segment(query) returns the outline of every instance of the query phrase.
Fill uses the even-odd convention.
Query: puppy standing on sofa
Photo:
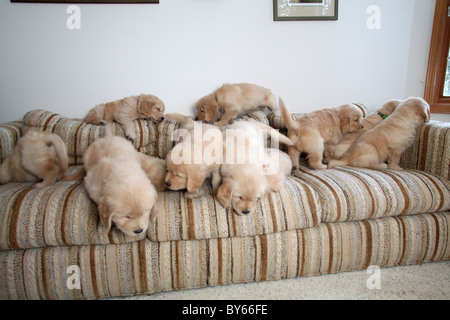
[[[68,168],[68,162],[67,147],[60,137],[54,134],[34,129],[29,129],[24,136],[19,139],[17,145],[10,157],[5,160],[0,167],[0,184],[4,184],[12,181],[23,182],[36,182],[42,179],[42,182],[36,184],[35,187],[44,187],[52,185],[58,180],[62,179],[65,175]]]
[[[343,155],[348,149],[357,139],[360,136],[365,132],[371,129],[386,119],[394,112],[397,107],[402,101],[397,99],[392,99],[376,110],[376,113],[373,113],[361,120],[361,122],[364,128],[358,132],[345,134],[344,136],[335,147],[332,155],[331,156],[332,159],[340,159]]]
[[[363,128],[361,121],[363,114],[362,110],[355,105],[349,104],[333,108],[328,108],[311,112],[301,117],[298,121],[293,120],[289,111],[282,100],[280,99],[279,103],[282,115],[288,131],[288,137],[294,142],[294,146],[289,146],[289,153],[294,167],[299,168],[299,159],[302,152],[308,153],[308,161],[310,166],[315,169],[322,170],[328,167],[322,163],[325,149],[328,154],[332,154],[335,146],[346,133],[358,132]]]
[[[257,110],[260,106],[267,106],[271,111],[278,110],[276,98],[269,89],[254,84],[244,83],[238,84],[225,84],[214,92],[200,99],[196,105],[197,112],[196,119],[209,123],[213,121],[222,113],[220,120],[215,121],[214,125],[219,126],[227,125],[230,121],[242,114]]]
[[[393,114],[384,121],[370,130],[361,135],[342,157],[340,160],[331,160],[328,166],[330,169],[336,166],[341,166],[348,165],[356,167],[361,167],[373,169],[388,169],[403,170],[399,165],[399,161],[402,154],[413,141],[416,135],[417,128],[425,122],[429,121],[430,117],[430,108],[427,102],[421,98],[409,98],[401,103],[396,109]]]
[[[88,112],[83,121],[87,123],[99,125],[110,125],[113,120],[122,125],[127,138],[132,142],[137,138],[133,121],[139,119],[151,120],[156,123],[163,120],[163,115],[165,110],[165,106],[162,100],[155,96],[150,94],[142,94],[139,96],[132,96],[110,102],[99,104]]]

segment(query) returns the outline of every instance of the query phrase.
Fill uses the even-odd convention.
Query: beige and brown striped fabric
[[[210,188],[206,183],[200,191],[202,196],[193,200],[185,198],[185,192],[168,191],[159,193],[159,198],[154,210],[147,234],[148,238],[155,241],[206,239],[211,238],[256,235],[313,227],[321,222],[321,205],[317,194],[312,188],[295,178],[289,178],[280,192],[271,192],[269,196],[259,203],[253,215],[244,217],[237,216],[233,211],[224,208],[211,194]],[[143,237],[127,237],[113,227],[109,234],[99,222],[97,205],[88,197],[83,182],[58,182],[53,186],[46,188],[33,188],[32,183],[11,183],[0,186],[0,249],[20,249],[67,245],[113,244],[135,241]]]
[[[317,227],[266,235],[200,240],[156,242],[144,240],[118,245],[66,246],[21,250],[0,251],[0,299],[95,299],[114,296],[124,296],[138,294],[149,294],[157,292],[256,281],[277,280],[302,276],[309,276],[365,269],[372,265],[380,267],[411,264],[450,259],[449,229],[450,225],[450,213],[439,213],[397,217],[392,217],[353,222],[323,223]],[[70,289],[66,283],[71,273],[69,266],[77,266],[80,271],[80,289]]]
[[[401,171],[397,170],[374,170],[348,167],[329,170],[313,170],[304,162],[293,174],[312,187],[319,195],[323,211],[322,222],[329,222],[362,220],[390,216],[397,216],[450,210],[450,182],[425,172],[408,170]]]
[[[19,138],[25,133],[25,124],[21,121],[17,121],[19,122],[14,122],[4,123],[0,125],[0,164],[11,154],[15,147]]]

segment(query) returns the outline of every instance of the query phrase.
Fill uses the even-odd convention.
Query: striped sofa
[[[11,183],[0,186],[0,299],[96,299],[245,282],[275,280],[365,269],[372,265],[381,267],[422,263],[450,259],[450,186],[449,182],[450,148],[450,123],[430,122],[419,128],[416,141],[402,156],[404,171],[345,168],[317,171],[303,164],[287,179],[280,192],[273,192],[259,204],[253,215],[241,217],[222,207],[211,194],[210,188],[206,183],[201,190],[201,196],[193,200],[186,198],[184,192],[161,192],[146,234],[136,237],[127,237],[113,227],[108,233],[99,222],[97,207],[89,198],[81,181],[58,182],[53,186],[36,190],[31,183]],[[104,132],[102,128],[44,110],[35,110],[26,114],[23,121],[0,124],[0,161],[4,160],[12,151],[19,137],[31,126],[57,134],[67,143],[72,171],[81,165],[83,152]],[[173,146],[171,135],[178,125],[166,120],[158,124],[139,120],[134,123],[138,134],[133,146],[139,151],[163,158]],[[247,117],[267,123],[280,130],[285,130],[279,115],[256,112]],[[124,135],[120,126],[114,126],[116,135]]]

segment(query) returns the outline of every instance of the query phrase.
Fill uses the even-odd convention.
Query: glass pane
[[[447,61],[446,75],[445,79],[444,88],[443,96],[447,97],[450,96],[450,51],[449,54]]]

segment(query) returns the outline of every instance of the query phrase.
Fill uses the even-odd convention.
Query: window
[[[450,51],[450,0],[436,0],[436,5],[431,43],[430,48],[430,52],[425,90],[425,100],[430,104],[432,113],[450,113]]]

